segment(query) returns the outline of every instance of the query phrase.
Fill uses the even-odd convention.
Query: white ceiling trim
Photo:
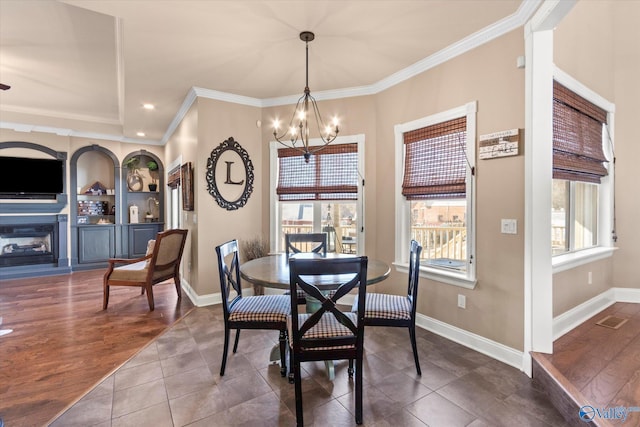
[[[100,116],[96,116],[77,114],[59,113],[55,111],[55,115],[50,109],[41,109],[21,107],[9,105],[5,105],[2,109],[2,111],[19,113],[24,114],[36,115],[45,117],[58,118],[91,122],[112,125],[121,125],[120,121],[116,119],[110,119]]]
[[[511,31],[525,24],[536,11],[542,0],[523,0],[517,11],[513,14],[498,21],[434,54],[396,73],[369,86],[314,92],[313,96],[319,101],[352,97],[373,95],[396,85],[478,47]],[[295,104],[302,95],[293,95],[281,97],[264,99],[251,98],[217,91],[195,88],[198,96],[229,102],[233,102],[253,106],[266,107]],[[163,138],[162,144],[165,144],[190,107],[183,104]],[[179,112],[183,112],[181,117]]]
[[[543,0],[523,0],[517,11],[513,14],[500,20],[436,53],[398,72],[371,85],[358,87],[316,92],[312,93],[318,101],[372,95],[381,92],[462,54],[476,48],[525,24],[541,4]],[[0,121],[0,127],[22,132],[34,131],[117,141],[158,145],[165,145],[197,98],[200,97],[262,108],[296,103],[300,95],[293,95],[274,98],[260,99],[208,89],[193,87],[189,91],[176,115],[170,124],[161,141],[154,141],[73,131],[69,129],[24,125]],[[117,72],[119,116],[121,122],[94,117],[75,116],[66,118],[103,123],[122,125],[124,110],[124,62],[122,48],[122,30],[120,20],[116,19]],[[6,106],[4,110],[48,116],[45,112]]]
[[[45,133],[72,137],[92,139],[113,141],[142,144],[157,145],[162,145],[160,141],[137,139],[120,136],[116,136],[109,134],[105,134],[89,132],[75,131],[71,129],[45,126],[22,124],[2,121],[4,122],[0,122],[0,128],[13,130],[13,131],[26,133],[35,132]]]
[[[530,17],[535,13],[542,0],[523,0],[519,8],[515,13],[496,22],[471,35],[400,71],[374,84],[374,93],[378,93],[448,61],[462,54],[474,49],[511,31],[525,24]]]

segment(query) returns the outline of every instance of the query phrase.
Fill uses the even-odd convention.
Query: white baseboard
[[[612,288],[600,294],[564,313],[554,318],[553,323],[553,340],[557,339],[595,315],[617,302],[640,303],[640,288]]]
[[[422,328],[472,349],[523,371],[523,352],[504,345],[481,336],[418,313],[416,315],[416,325]]]

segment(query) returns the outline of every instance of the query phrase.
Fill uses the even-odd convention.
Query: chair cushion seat
[[[148,270],[148,266],[146,261],[140,261],[132,264],[127,264],[114,268],[109,277],[109,280],[119,280],[126,281],[145,282]]]
[[[334,315],[330,313],[324,313],[319,322],[317,323],[303,335],[302,339],[337,338],[353,338],[355,336],[350,329],[338,322]],[[305,349],[312,350],[345,349],[356,347],[353,345],[342,345],[338,346],[334,346],[310,348]],[[312,314],[298,314],[298,326],[300,327]],[[289,337],[292,337],[292,316],[289,315],[287,319],[287,328]],[[357,326],[357,313],[343,313]],[[290,338],[290,343],[291,347],[293,344],[293,340]],[[302,347],[305,348],[303,341]]]
[[[280,322],[285,323],[291,311],[290,304],[290,298],[283,295],[266,295],[262,296],[253,296],[243,297],[237,301],[230,309],[229,318],[228,320],[232,322],[269,322],[276,323]]]
[[[299,289],[297,291],[297,298],[298,300],[302,300],[306,299],[306,294],[303,290]],[[288,290],[284,292],[284,295],[290,295],[290,291]]]
[[[307,295],[303,290],[299,289],[297,291],[297,299],[300,300],[305,300],[307,296]],[[331,290],[330,292],[329,290],[328,296],[331,298],[335,295],[336,291],[335,290]],[[285,291],[284,295],[290,295],[290,291],[288,290],[286,291]]]
[[[411,320],[411,303],[407,296],[402,296],[377,293],[366,293],[365,318],[371,318],[395,320]],[[351,312],[357,312],[358,300],[356,296]]]

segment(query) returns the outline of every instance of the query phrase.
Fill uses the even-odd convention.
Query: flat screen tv
[[[65,172],[63,160],[38,158],[6,157],[0,156],[0,194],[4,197],[53,197],[57,194],[63,193],[64,189],[64,176]]]

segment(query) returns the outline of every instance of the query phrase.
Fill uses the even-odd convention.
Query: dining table
[[[241,263],[240,268],[240,274],[243,279],[255,285],[261,285],[268,288],[290,290],[290,283],[289,260],[293,257],[298,258],[329,259],[353,257],[358,255],[335,253],[326,254],[312,253],[297,253],[288,255],[284,253],[271,254],[267,256],[258,258]],[[367,273],[367,286],[378,283],[386,279],[390,273],[390,266],[381,260],[368,258]],[[317,277],[313,284],[322,292],[328,294],[331,290],[335,290],[340,281],[330,275]],[[306,312],[316,312],[319,302],[314,298],[307,296]],[[335,373],[333,361],[325,361],[328,376],[332,381],[335,377]],[[273,362],[280,360],[279,346],[275,345],[269,358]]]

